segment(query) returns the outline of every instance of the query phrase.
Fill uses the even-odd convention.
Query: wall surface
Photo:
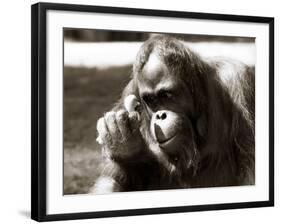
[[[2,154],[0,158],[0,174],[1,178],[0,191],[0,223],[36,223],[29,218],[30,214],[30,95],[30,5],[36,1],[13,0],[15,1],[3,1],[1,5],[0,22],[1,31],[0,40],[1,65],[0,76],[0,129],[1,143],[0,147]],[[278,223],[281,217],[280,190],[280,150],[280,118],[281,110],[279,98],[281,97],[280,84],[280,65],[276,62],[280,62],[280,6],[277,1],[261,1],[239,0],[234,1],[214,0],[210,1],[196,0],[185,1],[175,0],[171,1],[131,0],[91,0],[72,0],[64,1],[59,2],[70,3],[115,6],[124,7],[147,8],[170,10],[176,10],[217,13],[250,15],[275,17],[275,106],[275,171],[276,206],[272,208],[242,209],[233,210],[189,213],[132,217],[110,218],[94,220],[72,221],[59,223],[137,223],[216,223],[273,223]]]

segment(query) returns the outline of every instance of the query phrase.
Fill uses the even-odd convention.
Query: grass
[[[111,109],[113,105],[119,98],[123,89],[129,81],[129,77],[131,70],[131,66],[112,67],[104,69],[76,67],[65,67],[64,70],[64,154],[64,194],[80,194],[87,193],[90,187],[94,184],[96,179],[99,175],[101,170],[101,150],[99,146],[96,142],[96,123],[99,117],[103,116],[103,114]]]

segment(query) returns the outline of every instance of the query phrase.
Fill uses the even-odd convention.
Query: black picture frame
[[[31,24],[32,30],[31,37],[31,54],[32,64],[31,68],[32,82],[32,93],[31,118],[32,136],[31,171],[32,175],[31,186],[31,218],[38,221],[46,221],[93,218],[123,216],[185,212],[214,210],[261,207],[274,206],[274,18],[268,17],[263,17],[219,14],[186,12],[180,11],[169,11],[145,9],[127,8],[64,4],[43,3],[32,4],[31,17]],[[47,142],[46,133],[47,124],[46,103],[46,36],[46,27],[47,25],[46,14],[48,10],[84,12],[90,13],[95,12],[117,14],[162,17],[201,19],[222,21],[247,22],[269,24],[269,121],[269,200],[265,201],[246,202],[240,203],[212,204],[205,205],[187,206],[167,207],[108,211],[79,213],[57,214],[50,215],[46,213],[46,146]]]

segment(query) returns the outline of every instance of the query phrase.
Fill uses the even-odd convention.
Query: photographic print
[[[107,217],[171,213],[274,206],[274,18],[189,12],[48,3],[38,3],[32,6],[32,45],[31,54],[32,100],[31,214],[32,220],[47,221]]]
[[[80,29],[64,28],[64,194],[102,194],[116,192],[235,186],[255,185],[255,37],[212,36],[191,34],[168,34]]]

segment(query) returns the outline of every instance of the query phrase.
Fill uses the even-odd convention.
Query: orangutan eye
[[[172,99],[173,95],[170,91],[160,91],[158,94],[158,98],[161,99],[165,100]]]
[[[148,105],[151,106],[149,105],[154,105],[156,100],[156,98],[154,96],[150,95],[145,95],[143,96],[142,97],[143,101]]]

